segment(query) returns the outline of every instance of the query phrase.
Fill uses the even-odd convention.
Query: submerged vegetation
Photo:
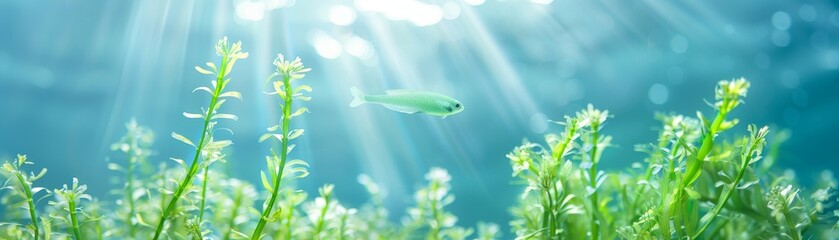
[[[789,134],[753,125],[742,126],[728,115],[742,104],[750,84],[744,79],[718,82],[712,106],[715,111],[711,119],[699,111],[695,118],[676,114],[660,114],[656,117],[662,122],[655,143],[636,146],[648,156],[627,170],[605,171],[599,168],[601,161],[618,161],[601,157],[611,146],[606,123],[612,115],[591,105],[560,122],[563,132],[547,135],[542,143],[525,142],[507,155],[515,178],[525,187],[516,204],[510,210],[513,220],[508,231],[494,223],[478,223],[476,227],[458,226],[456,215],[447,208],[456,198],[450,193],[452,177],[444,168],[432,168],[425,176],[426,184],[414,194],[414,205],[398,223],[383,205],[386,191],[367,175],[357,177],[369,195],[368,202],[357,208],[344,205],[334,194],[334,185],[324,184],[313,199],[295,184],[308,175],[308,163],[295,158],[291,141],[303,135],[304,129],[295,129],[293,119],[309,111],[300,104],[311,99],[303,93],[313,91],[310,86],[297,83],[309,72],[298,57],[291,62],[280,54],[274,61],[275,72],[265,80],[273,88],[265,93],[279,98],[280,119],[257,140],[268,144],[265,170],[261,172],[262,192],[250,183],[225,175],[219,165],[226,164],[230,141],[217,138],[219,119],[237,120],[236,115],[220,112],[221,106],[230,98],[243,99],[240,93],[226,90],[234,63],[247,57],[240,42],[231,44],[224,37],[216,44],[216,52],[222,58],[219,65],[209,62],[194,70],[212,77],[209,86],[194,89],[210,93],[209,104],[198,113],[184,113],[184,117],[202,120],[200,132],[191,133],[192,138],[173,132],[171,137],[195,149],[191,162],[171,157],[172,162],[151,161],[154,133],[133,120],[127,123],[125,136],[111,146],[120,156],[118,161],[109,163],[109,168],[121,174],[114,198],[95,198],[85,193],[87,187],[74,178],[69,186],[51,190],[39,187],[36,181],[45,176],[46,168],[35,175],[25,154],[3,164],[2,206],[6,213],[0,226],[0,239],[404,239],[617,239],[829,239],[839,235],[839,203],[836,196],[837,180],[826,169],[812,187],[801,186],[791,170],[782,171],[775,168],[780,144]],[[738,137],[737,132],[749,133]]]
[[[590,105],[574,117],[565,117],[563,133],[545,135],[545,145],[526,142],[508,154],[513,170],[513,176],[522,179],[527,186],[517,206],[511,208],[515,219],[510,223],[519,238],[554,239],[558,238],[625,239],[777,239],[827,238],[835,237],[839,226],[836,195],[836,180],[828,169],[823,172],[815,189],[809,196],[801,194],[803,190],[791,172],[780,174],[771,168],[778,154],[763,156],[763,152],[769,136],[769,127],[746,126],[749,134],[742,137],[727,138],[722,132],[736,128],[739,120],[728,118],[729,113],[742,104],[750,83],[744,79],[720,81],[715,90],[715,117],[710,121],[700,112],[693,118],[676,114],[659,114],[662,124],[656,144],[640,145],[636,148],[649,154],[643,163],[635,163],[630,170],[607,172],[597,170],[600,155],[609,145],[609,137],[603,135],[603,122],[609,118],[608,112],[599,110]],[[765,157],[769,158],[759,169],[754,166]],[[784,138],[783,134],[774,136],[778,142]]]

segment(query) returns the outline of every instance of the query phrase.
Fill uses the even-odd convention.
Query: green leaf
[[[191,113],[183,112],[183,116],[190,119],[200,119],[204,118],[204,116],[203,114]]]
[[[688,195],[689,198],[692,199],[700,199],[701,197],[701,195],[696,191],[690,188],[683,188]]]
[[[301,85],[294,89],[294,93],[299,93],[297,92],[303,91],[312,92],[312,87],[311,87],[307,85]]]
[[[264,188],[270,192],[273,193],[273,189],[266,176],[264,172],[265,171],[261,171],[261,180]]]
[[[272,134],[268,133],[264,134],[258,139],[259,144],[260,143],[266,140],[272,136]]]
[[[308,163],[300,159],[296,159],[289,161],[287,164],[287,166],[294,166],[299,165],[307,167],[309,167]]]
[[[740,122],[739,121],[738,119],[734,119],[730,121],[725,121],[720,125],[720,129],[718,130],[721,132],[730,129]]]
[[[138,212],[135,217],[137,219],[137,223],[140,225],[148,227],[153,227],[153,226],[145,222],[145,221],[142,216],[142,214]]]
[[[40,172],[36,175],[31,175],[28,180],[30,181],[34,181],[39,179],[43,177],[47,172],[47,170],[46,168],[42,168]]]
[[[118,171],[123,171],[123,167],[118,164],[112,163],[108,163],[107,167],[108,167],[109,170]]]
[[[303,101],[307,101],[311,100],[311,97],[302,95],[303,94],[294,94],[293,97],[299,100]]]
[[[171,135],[173,138],[187,144],[192,146],[195,147],[195,144],[191,141],[185,137],[175,132],[172,132]]]
[[[205,147],[205,149],[220,149],[228,146],[232,144],[232,141],[230,140],[224,140],[220,141],[215,141],[208,143]]]
[[[192,91],[193,93],[200,90],[200,91],[204,91],[212,95],[213,94],[214,94],[212,90],[209,88],[205,86],[196,88]]]
[[[280,141],[283,139],[282,134],[278,134],[266,133],[267,134],[263,134],[259,139],[259,141],[260,143],[268,139],[269,138],[273,137]]]
[[[224,93],[219,96],[221,98],[236,98],[240,100],[242,100],[242,96],[241,93],[234,91],[230,91]]]
[[[304,107],[301,107],[301,108],[297,110],[288,117],[292,118],[301,115],[306,112],[308,112],[308,108]]]
[[[304,131],[304,129],[295,129],[290,132],[288,138],[290,140],[292,140],[302,135]]]
[[[238,120],[238,117],[236,115],[230,114],[226,114],[220,113],[218,114],[214,114],[212,118],[210,119],[230,119],[236,121]]]
[[[184,169],[188,169],[188,167],[184,160],[175,158],[170,158],[170,160],[174,161],[184,168]]]
[[[214,75],[214,73],[208,70],[204,69],[199,66],[195,66],[195,70],[202,74],[209,75]]]
[[[206,62],[205,64],[210,68],[215,71],[217,71],[217,67],[216,66],[213,62]]]

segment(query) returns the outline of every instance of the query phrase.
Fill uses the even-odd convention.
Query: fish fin
[[[385,107],[391,110],[404,113],[411,114],[419,112],[421,112],[415,108],[411,107],[400,106],[387,104],[381,104]]]
[[[350,90],[353,97],[353,99],[350,104],[349,106],[352,107],[356,107],[364,103],[365,103],[364,96],[365,98],[365,94],[355,87],[351,87]]]
[[[448,115],[443,115],[441,119],[445,119]]]
[[[407,94],[414,93],[418,92],[416,90],[404,89],[394,89],[390,90],[387,90],[385,91],[387,95],[394,95]]]

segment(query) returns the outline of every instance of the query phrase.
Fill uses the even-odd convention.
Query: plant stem
[[[226,232],[224,238],[225,240],[230,239],[230,236],[235,226],[235,221],[234,221],[238,213],[238,208],[240,207],[243,194],[242,191],[243,191],[241,186],[237,190],[232,210],[229,219],[228,217],[228,222],[229,228]]]
[[[590,199],[592,206],[591,220],[590,224],[591,232],[592,239],[595,240],[599,239],[599,223],[597,222],[598,204],[598,197],[596,189],[597,173],[597,158],[599,130],[599,126],[596,122],[592,122],[591,128],[592,132],[592,147],[590,155],[591,166],[589,169],[590,183],[589,181],[590,187],[594,189],[594,192],[590,195]]]
[[[203,176],[200,207],[199,212],[198,226],[199,225],[200,226],[203,221],[203,217],[205,212],[206,196],[207,189],[208,177],[209,166],[205,166]]]
[[[324,196],[324,206],[321,210],[316,226],[314,235],[314,239],[321,239],[320,234],[322,232],[325,222],[325,216],[330,204],[330,197],[331,196],[328,195]]]
[[[714,144],[714,138],[720,131],[720,127],[729,112],[726,108],[730,101],[738,101],[735,99],[725,98],[718,113],[710,126],[703,136],[702,143],[698,151],[690,157],[688,157],[687,168],[677,187],[674,191],[670,200],[669,208],[665,214],[670,214],[669,211],[682,210],[687,199],[685,196],[685,188],[692,184],[698,177],[701,172],[702,166],[706,157],[710,154]],[[674,224],[682,224],[681,213],[674,213]],[[665,238],[670,238],[670,233],[661,232]],[[677,234],[681,235],[681,228],[677,226],[676,230]],[[669,221],[669,217],[661,220],[663,221]],[[661,230],[670,229],[667,226]],[[669,223],[662,223],[666,225]]]
[[[291,109],[293,100],[292,93],[292,88],[290,82],[292,77],[284,75],[283,78],[285,96],[284,99],[283,115],[282,120],[282,138],[279,169],[275,170],[277,171],[276,177],[273,181],[273,191],[271,192],[271,196],[253,233],[251,239],[257,240],[262,232],[278,196],[288,153],[288,140]],[[276,153],[272,152],[272,156],[276,159]]]
[[[69,198],[68,199],[68,208],[71,220],[72,229],[76,240],[80,240],[84,239],[81,234],[76,212],[75,199]]]
[[[345,233],[346,221],[348,217],[348,215],[349,214],[345,213],[341,216],[341,220],[339,230],[339,238],[340,240],[344,240],[345,238]]]
[[[741,167],[731,186],[724,194],[721,200],[715,207],[710,217],[704,224],[692,237],[692,239],[697,239],[706,229],[721,211],[731,196],[737,188],[737,186],[743,177],[746,170],[753,157],[752,157],[758,146],[757,145],[759,140],[754,140],[749,146],[747,153],[742,160]]]
[[[552,155],[553,159],[556,163],[556,168],[554,171],[558,173],[562,164],[562,158],[565,153],[565,151],[569,145],[573,140],[577,130],[577,119],[570,119],[567,126],[566,124],[567,131],[563,140],[556,145],[553,149]],[[549,188],[547,193],[549,204],[545,209],[543,217],[543,224],[542,229],[547,229],[548,232],[547,237],[551,239],[556,232],[557,225],[559,222],[559,213],[556,211],[553,199],[555,199],[557,204],[561,201],[558,196],[552,196]],[[560,195],[555,182],[552,185],[555,194]]]
[[[223,56],[221,66],[217,75],[216,86],[209,106],[204,121],[202,133],[195,152],[193,160],[183,180],[179,185],[164,211],[162,213],[153,238],[155,240],[159,239],[161,233],[165,222],[168,217],[175,208],[181,196],[192,183],[194,176],[197,172],[198,161],[201,155],[208,132],[207,130],[211,119],[215,110],[218,99],[221,92],[225,85],[224,76],[225,76],[228,62],[227,56]]]
[[[136,144],[134,136],[130,136],[130,146],[131,146],[129,154],[128,164],[126,172],[127,176],[127,185],[125,191],[129,208],[129,213],[126,218],[126,223],[129,229],[129,237],[134,238],[136,231],[135,224],[133,224],[132,219],[135,214],[135,203],[133,197],[134,166],[137,160],[135,155],[137,150],[135,150]]]
[[[96,219],[95,222],[95,231],[97,235],[97,239],[99,240],[103,239],[103,234],[101,221],[103,221],[100,219]],[[93,213],[94,216],[99,216],[99,211],[94,208],[92,213]]]
[[[649,164],[647,168],[644,176],[644,180],[648,181],[648,183],[651,178],[653,173],[653,161],[657,159],[661,159],[665,157],[661,152],[655,149],[651,155]],[[646,186],[650,184],[640,185],[640,190],[636,194],[635,198],[631,206],[635,209],[640,203],[643,194],[646,190]],[[668,140],[667,135],[666,137],[663,133],[659,135],[658,147],[663,148],[667,146]],[[634,215],[629,219],[633,220],[641,216],[639,215],[635,216],[635,210],[629,212]]]
[[[290,207],[288,212],[288,219],[286,223],[286,238],[284,239],[288,239],[290,240],[292,236],[292,231],[291,227],[293,222],[294,215],[293,208]]]
[[[783,206],[782,213],[783,211],[783,216],[785,220],[786,226],[788,233],[786,234],[790,235],[788,236],[794,240],[800,240],[800,234],[797,230],[793,221],[791,218],[791,214],[790,214],[788,206],[786,204],[782,204]]]
[[[34,239],[37,240],[39,239],[39,230],[33,197],[29,184],[25,181],[23,176],[19,170],[16,174],[17,179],[20,183],[25,195],[26,195],[26,199],[30,216],[32,223],[34,234]]]
[[[553,202],[552,197],[549,191],[543,192],[543,201],[542,199],[543,205],[542,228],[548,233],[543,235],[545,239],[550,239],[553,234],[550,229],[552,229],[551,222],[551,215],[553,207]]]
[[[434,240],[440,239],[439,235],[440,231],[440,227],[442,223],[441,219],[439,217],[439,212],[437,209],[437,201],[438,197],[436,196],[438,187],[436,182],[432,180],[431,184],[430,193],[432,194],[431,199],[431,203],[432,217],[435,222],[435,224],[431,229],[430,233],[432,237],[431,239],[436,239]]]

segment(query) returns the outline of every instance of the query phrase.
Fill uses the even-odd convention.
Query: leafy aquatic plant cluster
[[[386,191],[367,175],[360,175],[357,180],[369,193],[369,201],[357,208],[344,205],[334,194],[334,184],[323,185],[314,197],[296,187],[296,182],[308,176],[308,164],[303,160],[293,158],[294,140],[302,136],[305,130],[294,128],[293,120],[309,110],[300,103],[310,101],[311,86],[299,83],[309,71],[298,58],[290,60],[279,54],[273,63],[276,69],[264,82],[272,87],[265,94],[278,97],[279,122],[267,126],[267,132],[256,140],[266,144],[266,169],[261,172],[262,190],[248,182],[228,176],[222,169],[233,141],[221,139],[230,129],[217,127],[221,120],[238,120],[236,115],[219,111],[228,99],[242,99],[242,94],[227,89],[234,64],[248,56],[239,41],[231,45],[225,37],[215,45],[221,62],[194,67],[197,72],[210,77],[210,84],[193,90],[209,93],[209,103],[197,113],[182,113],[185,118],[200,120],[200,131],[183,134],[172,132],[170,136],[194,149],[191,160],[152,161],[154,136],[152,131],[132,120],[126,124],[126,135],[112,145],[112,150],[121,156],[107,166],[120,174],[113,197],[95,198],[85,193],[87,187],[74,178],[69,186],[51,190],[39,187],[36,181],[46,175],[46,168],[36,174],[29,169],[32,164],[24,154],[3,164],[2,206],[6,209],[5,221],[0,224],[0,239],[433,239],[493,239],[506,238],[533,239],[696,239],[784,239],[829,238],[839,226],[839,203],[836,199],[836,180],[829,171],[824,171],[812,189],[801,187],[792,171],[779,172],[773,166],[778,157],[778,146],[787,136],[786,132],[771,134],[767,127],[747,126],[748,134],[740,138],[722,133],[738,128],[738,120],[729,118],[729,114],[743,102],[750,84],[744,80],[721,81],[716,87],[713,119],[698,112],[695,118],[674,114],[659,114],[662,124],[656,143],[636,147],[649,155],[629,170],[605,172],[599,168],[603,152],[612,146],[604,128],[611,115],[591,106],[557,123],[565,128],[560,134],[547,134],[543,144],[525,142],[508,154],[514,177],[526,187],[511,210],[510,232],[493,223],[480,223],[474,228],[458,226],[456,215],[447,208],[456,198],[450,193],[452,177],[444,168],[432,168],[425,176],[426,184],[414,194],[414,203],[400,222],[394,222],[384,206]]]
[[[515,218],[511,223],[514,232],[520,239],[616,239],[823,239],[837,236],[839,212],[835,191],[837,182],[829,170],[823,172],[814,188],[805,194],[806,189],[799,184],[791,170],[781,173],[774,170],[773,165],[778,156],[778,144],[771,145],[768,157],[764,153],[768,140],[783,141],[787,132],[770,136],[768,127],[746,126],[748,134],[741,137],[722,135],[723,132],[737,128],[739,120],[729,118],[729,114],[744,102],[750,83],[743,78],[721,82],[716,86],[713,118],[708,118],[700,111],[694,118],[676,114],[659,114],[658,119],[662,122],[656,143],[637,146],[637,150],[649,153],[644,161],[635,163],[626,171],[606,172],[598,169],[602,152],[609,147],[610,136],[604,135],[604,122],[611,118],[607,111],[596,109],[592,105],[559,123],[565,130],[559,134],[547,134],[543,144],[526,142],[507,155],[513,168],[513,176],[527,185],[517,205],[510,209]]]

